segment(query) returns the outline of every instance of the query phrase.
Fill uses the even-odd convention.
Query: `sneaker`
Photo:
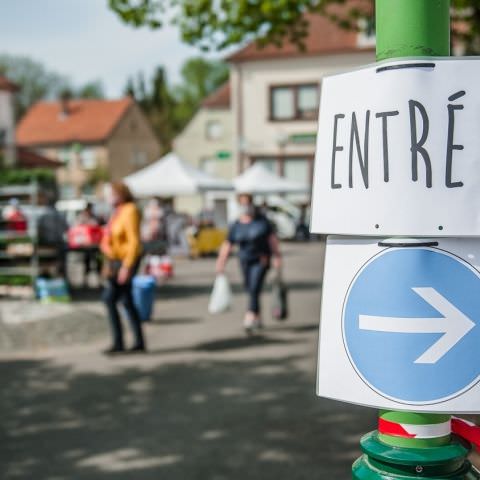
[[[245,330],[248,335],[252,334],[255,327],[254,322],[255,324],[255,318],[251,315],[247,313],[245,316],[243,324]]]
[[[102,352],[103,354],[108,356],[117,355],[125,352],[125,349],[122,347],[118,347],[114,346],[110,348],[105,350]]]
[[[143,345],[137,345],[133,347],[129,349],[128,349],[127,353],[131,354],[135,354],[146,353],[146,347]]]
[[[263,319],[259,316],[255,318],[253,322],[253,328],[257,330],[263,330],[264,326]]]

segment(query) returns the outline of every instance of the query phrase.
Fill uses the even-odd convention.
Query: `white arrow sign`
[[[415,292],[434,308],[444,316],[440,318],[414,318],[388,317],[359,315],[359,329],[390,333],[429,334],[445,334],[417,359],[414,363],[423,364],[435,364],[475,327],[475,323],[453,305],[433,288],[428,287],[412,288]]]

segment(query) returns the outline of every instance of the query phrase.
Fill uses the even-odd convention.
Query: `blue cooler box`
[[[140,316],[141,321],[145,322],[151,319],[155,295],[156,281],[153,276],[145,275],[138,275],[133,278],[133,300]]]
[[[70,301],[70,297],[67,286],[66,282],[63,278],[59,278],[49,279],[40,277],[36,279],[35,283],[37,298],[43,303],[66,303]]]

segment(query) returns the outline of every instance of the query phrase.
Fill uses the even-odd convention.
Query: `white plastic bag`
[[[230,284],[227,278],[224,274],[218,274],[215,279],[209,303],[208,308],[209,313],[213,314],[217,314],[222,313],[226,311],[231,307],[232,301],[232,293],[231,289]]]

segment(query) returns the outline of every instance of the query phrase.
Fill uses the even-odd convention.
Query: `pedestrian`
[[[27,219],[22,210],[19,202],[17,198],[13,198],[9,200],[8,205],[3,212],[3,217],[7,224],[7,229],[13,231],[17,233],[27,233]]]
[[[41,198],[41,203],[46,203],[44,213],[39,217],[37,225],[37,233],[39,246],[51,248],[55,250],[56,257],[58,266],[57,271],[58,275],[64,278],[68,284],[67,267],[67,247],[66,236],[68,229],[68,224],[63,214],[59,212],[55,205],[55,199],[48,196]]]
[[[97,244],[93,247],[87,247],[83,249],[84,273],[84,287],[87,287],[87,282],[89,275],[92,271],[99,275],[101,270],[101,264],[98,253]],[[91,202],[87,202],[84,209],[80,211],[76,218],[75,223],[78,227],[78,225],[90,227],[100,227],[100,222],[94,211],[94,206]],[[94,267],[92,270],[92,263],[94,263]]]
[[[103,353],[110,354],[120,353],[125,351],[122,325],[117,307],[117,303],[121,301],[126,312],[135,339],[133,347],[128,351],[132,353],[145,352],[145,344],[140,317],[133,300],[132,287],[132,280],[138,268],[141,254],[140,225],[140,214],[134,202],[134,198],[127,186],[121,182],[113,182],[111,186],[110,203],[113,208],[113,212],[107,225],[101,244],[101,250],[106,258],[104,273],[106,283],[103,295],[103,300],[106,305],[112,330],[113,342],[111,347]]]
[[[76,225],[85,225],[98,226],[100,223],[94,212],[94,207],[91,202],[87,202],[84,209],[80,211],[76,219]]]
[[[160,254],[164,253],[166,241],[166,232],[164,211],[158,198],[152,198],[147,204],[143,213],[143,221],[141,227],[141,235],[144,251],[150,254]]]
[[[238,254],[241,268],[243,275],[245,288],[248,294],[248,308],[244,318],[244,327],[248,334],[263,327],[261,315],[260,297],[266,275],[271,265],[273,256],[273,267],[279,270],[281,266],[281,257],[278,239],[268,219],[258,211],[253,203],[253,198],[251,194],[242,193],[238,196],[239,210],[239,217],[230,228],[227,239],[221,246],[216,265],[217,274],[223,273],[228,259],[234,245],[238,245]]]

